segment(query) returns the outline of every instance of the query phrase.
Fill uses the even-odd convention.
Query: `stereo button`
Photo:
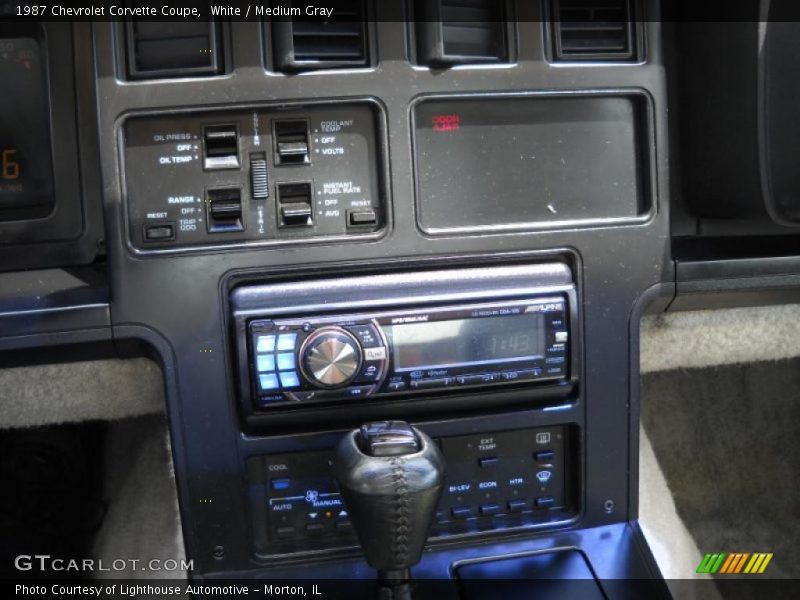
[[[277,360],[278,370],[284,371],[293,370],[296,368],[296,362],[294,353],[282,353],[277,355]]]
[[[486,373],[488,374],[472,375],[468,375],[456,377],[456,383],[459,385],[480,385],[494,382],[498,379],[499,375],[494,373]]]
[[[508,381],[518,381],[534,379],[538,377],[542,372],[538,369],[526,369],[524,370],[503,372],[502,375],[503,380]]]
[[[267,352],[273,352],[275,347],[275,335],[257,335],[256,338],[256,350],[258,353]]]
[[[285,372],[279,372],[282,387],[287,388],[298,387],[300,384],[298,376],[296,372],[292,371]]]
[[[440,378],[436,379],[427,379],[417,380],[411,381],[411,385],[412,389],[427,389],[450,386],[453,382],[453,378]]]
[[[364,349],[364,356],[365,360],[375,361],[386,360],[386,348],[382,346],[378,347],[370,347]]]
[[[341,391],[341,395],[345,397],[361,397],[368,396],[371,392],[373,390],[373,386],[352,386]]]
[[[381,347],[382,343],[379,335],[374,327],[370,325],[354,325],[356,326],[347,327],[346,329],[356,336],[363,348],[372,348]],[[384,350],[384,356],[381,358],[385,358],[385,347]]]
[[[259,374],[259,386],[262,391],[271,391],[279,389],[279,385],[277,376],[273,373],[268,374]]]
[[[275,370],[275,359],[273,354],[266,354],[262,355],[257,355],[257,368],[258,372],[271,372]]]
[[[382,369],[381,368],[383,363],[380,361],[365,361],[360,372],[355,381],[359,383],[364,382],[372,382],[376,381],[380,378]]]
[[[280,351],[294,351],[297,337],[297,333],[291,333],[289,334],[282,334],[278,336],[277,345],[277,349]]]

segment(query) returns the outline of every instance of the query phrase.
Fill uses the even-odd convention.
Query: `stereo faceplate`
[[[497,303],[455,305],[412,310],[301,318],[251,321],[249,325],[249,364],[256,407],[267,410],[297,403],[321,403],[388,395],[425,394],[446,391],[450,388],[482,388],[500,385],[519,385],[567,379],[569,372],[569,324],[567,299],[563,296],[544,296]]]
[[[579,298],[570,268],[565,263],[545,263],[412,272],[239,286],[230,293],[241,413],[251,426],[298,422],[311,410],[322,413],[327,421],[352,419],[352,412],[343,407],[359,406],[359,419],[400,417],[443,409],[465,411],[480,407],[560,405],[573,399],[577,390],[580,350]],[[335,362],[336,375],[323,371]],[[332,334],[308,340],[323,330]],[[335,344],[344,354],[331,350]]]

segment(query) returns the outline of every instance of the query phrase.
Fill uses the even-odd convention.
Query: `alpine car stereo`
[[[284,315],[286,309],[255,308],[236,312],[241,391],[253,412],[274,411],[361,399],[371,404],[384,399],[432,397],[504,388],[515,389],[563,383],[572,378],[571,312],[575,309],[574,285],[564,276],[559,286],[537,285],[535,280],[509,294],[505,290],[489,288],[498,297],[487,296],[487,287],[477,299],[465,295],[457,301],[444,301],[449,291],[445,284],[434,298],[394,295],[389,309],[380,301],[363,303],[357,300],[361,281],[354,281],[349,303],[343,303],[342,310],[327,310],[295,304],[295,313]],[[257,298],[270,287],[237,289],[233,295],[234,306],[258,305]],[[436,291],[443,282],[432,282],[427,294]],[[270,289],[281,296],[288,291],[277,286]],[[497,274],[516,267],[500,267]],[[557,265],[569,275],[568,268]]]

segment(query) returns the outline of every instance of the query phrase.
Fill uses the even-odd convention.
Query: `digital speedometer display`
[[[11,220],[44,216],[51,211],[54,193],[50,135],[50,120],[46,72],[38,40],[32,37],[0,37],[0,81],[4,91],[0,95],[0,219]]]

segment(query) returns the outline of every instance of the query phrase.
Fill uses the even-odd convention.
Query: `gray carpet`
[[[800,304],[789,305],[681,312],[645,316],[641,321],[640,369],[642,373],[688,368],[701,368],[735,363],[747,364],[757,361],[772,361],[800,357]]]
[[[110,422],[105,455],[106,469],[104,495],[108,503],[108,510],[104,523],[95,540],[94,557],[109,565],[119,558],[138,560],[140,565],[148,565],[151,560],[162,561],[154,566],[159,567],[171,559],[180,562],[186,558],[184,549],[166,419],[162,414]],[[187,575],[186,571],[176,570],[145,571],[128,568],[124,570],[94,573],[97,578],[121,578],[184,579]]]
[[[112,420],[164,412],[163,378],[159,366],[147,358],[112,359],[0,369],[0,428],[15,428],[98,420]]]
[[[800,493],[797,486],[800,469],[800,359],[763,363],[652,373],[642,378],[642,420],[675,501],[677,511],[697,543],[700,552],[774,552],[774,557],[765,574],[771,577],[800,577]]]

